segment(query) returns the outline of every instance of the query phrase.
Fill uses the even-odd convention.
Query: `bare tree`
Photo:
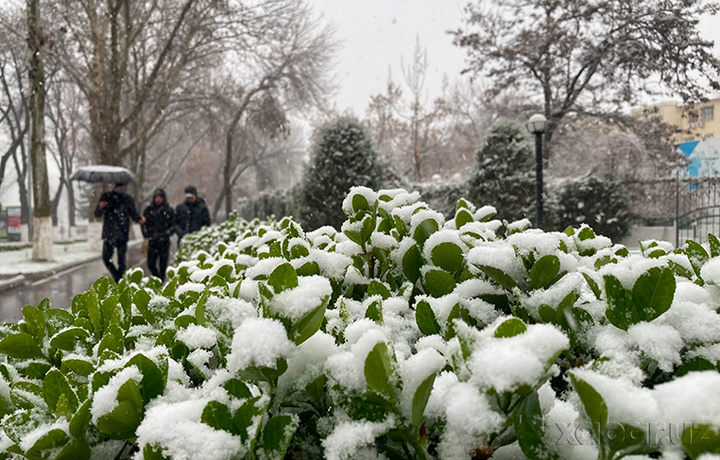
[[[713,53],[713,43],[699,38],[698,23],[701,16],[715,14],[719,9],[717,3],[704,1],[608,0],[585,2],[569,0],[477,0],[468,4],[467,28],[454,32],[456,45],[466,49],[469,59],[469,71],[483,74],[491,80],[493,94],[510,89],[525,94],[536,95],[535,103],[540,106],[549,122],[544,138],[548,148],[556,131],[565,117],[574,113],[592,115],[614,111],[637,100],[641,95],[655,92],[657,87],[680,95],[686,101],[702,100],[708,88],[719,89],[720,61]]]
[[[330,87],[327,77],[329,60],[334,49],[331,29],[320,28],[311,16],[311,12],[305,2],[290,0],[278,0],[268,3],[255,22],[250,34],[243,36],[244,49],[231,57],[231,61],[244,66],[230,74],[238,88],[234,97],[219,96],[228,117],[225,122],[225,160],[223,166],[223,190],[212,211],[215,217],[224,201],[226,215],[233,210],[233,186],[244,171],[262,158],[248,154],[248,148],[236,148],[233,144],[248,145],[249,139],[243,139],[244,134],[251,132],[251,127],[263,130],[270,137],[287,134],[287,112],[292,109],[299,109],[322,103]],[[238,129],[245,124],[246,129]]]
[[[59,174],[58,186],[51,200],[53,225],[57,225],[58,219],[58,207],[64,190],[67,190],[68,214],[68,224],[74,227],[76,218],[76,206],[75,191],[70,176],[74,168],[84,155],[81,150],[87,127],[84,121],[86,107],[78,88],[74,83],[58,77],[49,88],[49,94],[46,114],[51,133],[51,141],[47,145]]]

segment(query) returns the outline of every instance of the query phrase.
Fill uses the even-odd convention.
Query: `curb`
[[[0,280],[0,292],[3,292],[25,284],[26,280],[24,275],[20,274],[15,276],[11,278]]]

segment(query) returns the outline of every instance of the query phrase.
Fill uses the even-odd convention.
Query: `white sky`
[[[429,67],[425,87],[430,99],[440,95],[444,73],[452,83],[463,69],[465,52],[452,44],[452,36],[445,31],[461,27],[465,0],[309,0],[310,4],[335,28],[335,36],[341,41],[336,68],[338,91],[336,99],[337,107],[341,112],[350,108],[358,117],[363,117],[371,96],[384,92],[390,70],[394,83],[404,83],[401,67],[401,58],[405,64],[411,63],[417,37],[419,37],[421,47],[426,48]]]
[[[430,100],[440,95],[444,73],[451,83],[457,79],[464,66],[465,52],[452,44],[452,36],[445,31],[461,27],[464,18],[463,8],[468,0],[308,0],[315,10],[335,28],[336,36],[341,42],[337,57],[336,71],[338,90],[335,100],[339,110],[351,109],[358,117],[363,117],[371,96],[384,92],[390,70],[394,82],[404,85],[401,67],[401,58],[406,64],[411,62],[416,40],[419,36],[420,45],[426,49],[429,66],[425,89]],[[716,54],[720,55],[720,15],[702,21],[700,28],[707,38],[716,41]]]

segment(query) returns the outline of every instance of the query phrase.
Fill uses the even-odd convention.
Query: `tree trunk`
[[[71,228],[76,225],[76,207],[74,191],[73,185],[71,181],[66,181],[66,187],[68,191],[68,223]]]
[[[52,233],[51,204],[49,194],[48,176],[45,149],[44,107],[45,101],[45,84],[42,54],[43,39],[39,8],[39,0],[27,0],[27,13],[29,60],[29,85],[30,89],[29,106],[31,121],[31,148],[30,153],[32,168],[34,210],[33,253],[33,261],[52,260],[52,250],[53,246]]]

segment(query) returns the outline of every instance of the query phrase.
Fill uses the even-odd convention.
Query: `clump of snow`
[[[375,438],[385,433],[395,426],[395,420],[393,416],[389,416],[385,421],[376,423],[369,422],[345,421],[337,424],[330,435],[322,441],[324,451],[324,455],[327,460],[346,460],[354,457],[355,453],[364,447],[374,442]]]
[[[176,334],[177,340],[181,341],[191,349],[202,348],[211,348],[217,344],[217,337],[215,331],[209,328],[199,325],[191,324],[186,328],[178,330]]]
[[[243,322],[236,330],[232,341],[231,352],[227,357],[227,365],[229,370],[235,372],[251,366],[259,366],[275,368],[277,359],[287,357],[294,348],[294,344],[288,339],[286,330],[280,321],[266,318],[250,318]]]
[[[327,278],[320,276],[302,276],[298,278],[298,286],[281,292],[272,298],[269,305],[271,311],[285,317],[293,320],[297,320],[307,313],[319,307],[332,293],[332,288]]]
[[[545,324],[537,324],[528,326],[526,331],[516,336],[504,338],[486,337],[476,345],[467,364],[473,375],[470,381],[483,388],[494,388],[497,392],[511,391],[521,385],[535,385],[543,375],[550,364],[551,359],[569,346],[569,339],[554,326]],[[503,320],[499,320],[494,324],[500,324]],[[495,330],[494,326],[486,329]]]
[[[229,460],[235,458],[241,458],[248,454],[248,449],[244,446],[240,437],[234,436],[228,432],[214,429],[200,421],[204,409],[209,399],[192,399],[183,402],[158,404],[148,409],[143,421],[136,431],[138,444],[141,450],[148,444],[155,444],[160,446],[164,457],[187,460]]]
[[[401,397],[401,406],[404,413],[408,419],[412,419],[412,415],[413,399],[418,388],[430,375],[439,371],[445,366],[446,362],[445,358],[432,348],[427,348],[412,356],[401,364],[401,376],[403,385],[403,389]]]
[[[716,284],[720,284],[720,257],[717,257],[710,260],[703,265],[700,271],[701,276],[704,281],[708,283]]]
[[[674,366],[681,362],[680,352],[685,345],[678,331],[671,327],[666,325],[661,325],[654,323],[641,322],[632,326],[628,329],[628,337],[635,346],[647,356],[657,362],[659,368],[666,372],[672,372]]]

